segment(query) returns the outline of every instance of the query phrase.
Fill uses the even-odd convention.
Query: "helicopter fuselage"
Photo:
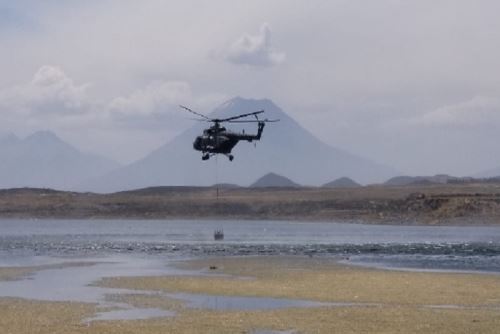
[[[233,136],[229,136],[228,134],[224,134],[214,135],[204,134],[196,138],[193,144],[193,148],[198,151],[212,153],[229,154],[236,145],[239,140]]]
[[[256,135],[242,133],[238,133],[226,130],[225,128],[216,125],[204,130],[203,135],[197,136],[193,144],[193,148],[204,153],[204,157],[208,158],[208,154],[221,154],[230,155],[232,150],[240,140],[243,140],[251,142],[254,140],[260,140],[265,124],[264,122],[258,122],[258,131]]]

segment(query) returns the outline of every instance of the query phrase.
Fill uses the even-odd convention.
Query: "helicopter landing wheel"
[[[202,156],[202,160],[204,161],[209,159],[209,154],[205,154]]]
[[[230,161],[233,161],[234,157],[233,155],[229,155],[228,157]]]

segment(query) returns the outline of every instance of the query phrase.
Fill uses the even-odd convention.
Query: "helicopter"
[[[208,160],[212,155],[221,154],[226,155],[231,162],[235,157],[230,153],[239,141],[244,140],[250,142],[260,140],[266,123],[269,122],[276,122],[280,120],[259,119],[257,115],[264,113],[264,110],[256,111],[222,119],[218,118],[210,118],[187,107],[180,104],[181,108],[202,118],[194,120],[209,122],[214,124],[208,128],[203,130],[203,134],[196,137],[193,143],[193,148],[198,151],[202,151],[202,160]],[[221,123],[257,123],[257,134],[246,134],[244,130],[240,133],[231,131],[222,126]],[[256,120],[239,120],[243,118],[250,116],[254,116]]]

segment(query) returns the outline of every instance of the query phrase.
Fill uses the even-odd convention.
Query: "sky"
[[[193,122],[177,106],[182,103],[205,114],[232,97],[269,98],[325,143],[398,169],[402,174],[421,175],[441,173],[469,175],[500,166],[500,40],[500,2],[484,0],[346,0],[162,1],[158,0],[10,1],[0,0],[0,134],[13,133],[22,137],[39,130],[50,130],[82,150],[97,153],[123,163],[139,159],[190,127]]]

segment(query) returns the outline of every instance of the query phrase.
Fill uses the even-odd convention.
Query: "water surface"
[[[412,270],[455,271],[500,273],[500,227],[488,226],[399,226],[277,221],[155,220],[0,220],[0,267],[27,266],[67,263],[66,267],[48,268],[18,281],[0,282],[0,296],[45,300],[90,302],[113,309],[100,312],[88,321],[112,319],[138,319],[161,316],[172,316],[172,312],[151,308],[135,308],[126,304],[109,302],[105,296],[113,294],[131,294],[130,290],[95,287],[91,284],[105,277],[130,276],[181,275],[186,273],[171,266],[172,261],[198,257],[274,255],[322,257],[329,257],[349,263],[396,269]],[[184,294],[167,294],[166,297],[184,300],[186,307],[225,309],[263,309],[289,307],[311,307],[322,306],[315,302],[266,298],[230,297]],[[213,241],[213,231],[224,229],[224,241]],[[74,262],[87,262],[86,266],[74,266]]]
[[[29,265],[51,262],[53,257],[107,256],[111,254],[158,254],[170,258],[180,258],[206,256],[284,255],[339,256],[351,262],[391,268],[408,268],[441,270],[500,272],[500,227],[490,226],[399,226],[309,222],[268,221],[216,220],[201,221],[197,220],[0,220],[0,266]],[[224,241],[213,241],[213,231],[223,228],[225,236]]]

